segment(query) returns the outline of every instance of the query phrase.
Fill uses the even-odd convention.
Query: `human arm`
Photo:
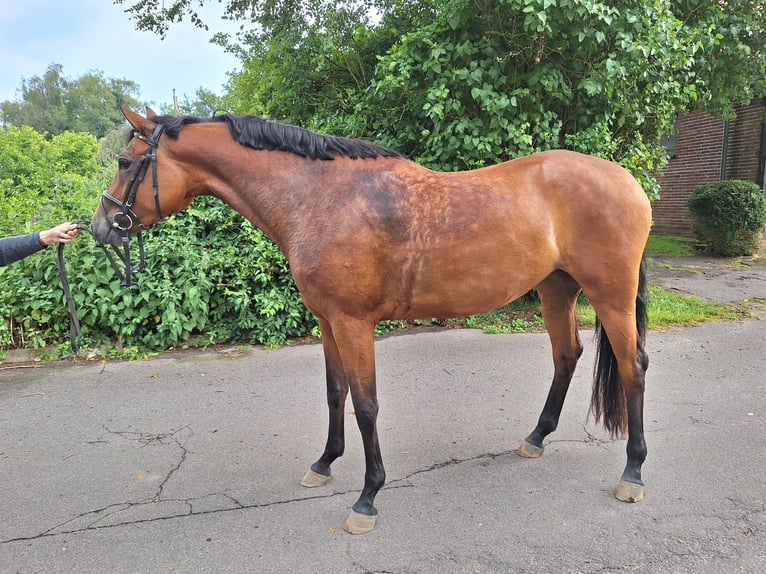
[[[80,231],[75,223],[64,223],[52,228],[44,231],[4,238],[0,238],[0,266],[4,266],[10,264],[26,257],[54,243],[69,243],[74,236]]]
[[[35,232],[25,235],[8,237],[0,239],[0,266],[4,266],[17,261],[45,248],[39,241],[39,233]]]

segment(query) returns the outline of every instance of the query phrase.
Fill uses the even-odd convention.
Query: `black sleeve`
[[[45,248],[39,243],[39,232],[34,232],[29,234],[4,238],[0,238],[0,266],[5,266],[11,263],[15,262]]]

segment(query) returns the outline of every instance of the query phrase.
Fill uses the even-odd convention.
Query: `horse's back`
[[[567,150],[551,150],[516,159],[500,164],[476,170],[440,175],[447,182],[444,186],[464,217],[475,221],[475,228],[502,226],[506,234],[506,250],[518,244],[521,251],[533,252],[535,243],[541,256],[546,251],[566,252],[582,250],[586,248],[598,250],[599,245],[606,243],[625,251],[632,250],[642,253],[651,222],[651,208],[646,194],[634,177],[621,166],[603,159]]]
[[[593,281],[604,282],[607,277],[632,282],[637,276],[651,222],[651,208],[646,194],[634,177],[622,167],[604,159],[564,150],[551,150],[481,169],[447,176],[461,182],[467,188],[479,189],[480,193],[454,191],[456,195],[467,194],[469,199],[461,198],[462,209],[477,221],[476,232],[467,245],[456,248],[450,259],[450,266],[459,267],[461,262],[491,287],[472,286],[476,293],[487,297],[489,291],[509,300],[519,296],[557,269],[565,271],[584,284]]]
[[[506,191],[518,199],[527,194],[547,198],[552,206],[562,206],[574,202],[587,206],[598,202],[604,209],[634,210],[644,215],[649,214],[649,202],[641,186],[627,170],[615,163],[601,158],[567,150],[551,150],[508,161],[504,163],[467,173],[499,172],[492,177],[507,182]]]
[[[333,247],[322,251],[327,259],[310,261],[311,276],[301,277],[301,265],[295,265],[296,278],[309,293],[316,284],[332,283],[340,306],[350,308],[362,291],[365,295],[362,308],[378,307],[383,318],[450,317],[486,311],[521,296],[559,268],[577,277],[593,272],[593,264],[629,268],[639,263],[649,224],[649,202],[637,182],[623,168],[601,159],[566,151],[548,151],[477,170],[447,173],[431,171],[405,160],[383,160],[387,168],[376,171],[367,163],[356,180],[360,187],[334,219],[333,234],[316,239]]]

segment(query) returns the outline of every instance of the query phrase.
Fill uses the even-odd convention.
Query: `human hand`
[[[46,246],[52,245],[54,243],[69,243],[79,232],[78,224],[67,222],[39,233],[40,242]]]

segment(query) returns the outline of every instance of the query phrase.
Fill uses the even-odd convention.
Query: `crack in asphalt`
[[[117,527],[226,512],[265,508],[308,501],[344,496],[361,492],[360,488],[262,503],[246,504],[226,493],[213,493],[194,498],[163,498],[164,490],[172,478],[182,467],[191,451],[185,446],[195,433],[189,424],[181,427],[160,433],[118,430],[103,427],[108,434],[139,443],[141,448],[158,445],[176,447],[180,453],[176,462],[164,475],[153,495],[138,501],[113,503],[101,508],[89,510],[49,528],[38,534],[0,540],[0,545],[11,543]],[[454,458],[428,466],[387,482],[381,490],[413,487],[408,481],[416,476],[464,463],[497,458],[515,453],[516,448],[495,452],[489,452],[463,458]],[[179,504],[186,507],[185,512],[173,512],[165,515],[117,521],[105,525],[104,522],[130,510],[145,507],[151,507],[158,504]],[[231,507],[199,510],[195,510],[195,506],[212,497],[220,497],[231,502]],[[585,440],[551,440],[546,443],[546,447],[559,442],[586,442],[602,446],[615,440],[597,438],[583,426],[586,436]],[[66,528],[70,524],[84,521],[93,518],[80,527]]]
[[[322,495],[309,496],[263,503],[243,504],[225,493],[214,493],[197,498],[185,499],[166,499],[137,502],[115,503],[100,509],[87,511],[77,516],[36,535],[23,536],[0,541],[0,546],[11,543],[80,533],[88,531],[106,529],[139,524],[157,522],[181,518],[244,510],[266,508],[307,501],[328,498],[345,495],[359,490],[341,492],[335,492]],[[123,521],[111,524],[97,524],[107,517],[132,508],[149,505],[153,505],[158,503],[180,503],[188,505],[190,511],[182,513],[176,513],[160,516]],[[233,507],[207,510],[194,510],[194,503],[212,496],[221,496],[232,501]],[[83,527],[60,530],[64,525],[83,519],[87,516],[107,512],[107,516],[102,516]]]
[[[396,488],[409,487],[412,485],[399,485],[399,483],[406,481],[418,475],[427,473],[452,466],[484,459],[490,459],[494,460],[495,458],[515,453],[514,449],[493,453],[484,453],[479,455],[463,458],[452,458],[446,461],[436,463],[425,468],[414,471],[400,478],[394,479],[387,483],[382,490],[389,488]]]
[[[186,460],[189,452],[186,446],[187,441],[195,435],[189,424],[177,429],[158,434],[154,433],[144,433],[133,431],[115,431],[105,427],[103,428],[109,433],[128,440],[138,441],[143,447],[158,444],[162,445],[175,444],[180,451],[181,455],[176,465],[169,470],[159,485],[157,492],[151,500],[156,501],[160,500],[165,487],[175,473],[179,470]],[[182,442],[176,436],[185,431],[186,435]]]
[[[344,496],[361,492],[361,488],[267,502],[249,504],[243,503],[226,493],[212,493],[199,498],[177,499],[162,498],[163,489],[174,473],[178,471],[186,460],[189,450],[174,436],[181,431],[186,430],[193,434],[189,427],[183,427],[174,431],[158,434],[144,433],[129,431],[114,431],[106,429],[110,433],[141,442],[145,446],[152,444],[175,444],[181,449],[182,453],[179,461],[166,475],[159,486],[156,495],[136,502],[123,502],[110,504],[101,508],[89,510],[35,535],[21,536],[0,541],[0,546],[12,543],[118,527],[220,513],[264,508]],[[410,473],[403,477],[391,480],[381,490],[404,488],[410,488],[414,485],[403,483],[415,476],[452,466],[483,459],[492,459],[514,453],[514,449],[500,452],[486,453],[461,459],[453,458]],[[149,507],[159,504],[183,504],[189,509],[185,512],[176,512],[161,516],[156,516],[103,524],[106,519],[136,508]],[[232,507],[201,510],[195,510],[195,505],[208,498],[218,496],[231,501]],[[91,518],[84,526],[66,529],[66,525],[82,521]]]
[[[361,492],[361,488],[253,504],[243,503],[227,493],[213,493],[194,498],[162,498],[163,491],[173,475],[181,469],[190,451],[186,447],[186,443],[194,434],[189,425],[163,433],[145,433],[133,431],[118,431],[105,428],[107,432],[130,440],[137,441],[144,446],[157,444],[178,446],[181,453],[177,462],[165,475],[153,496],[139,501],[114,503],[101,508],[87,511],[34,535],[17,537],[0,541],[0,545],[43,538],[74,534],[90,531],[220,513],[264,508],[344,496]],[[405,483],[415,476],[470,462],[496,458],[516,453],[514,448],[497,452],[491,452],[463,458],[454,458],[428,466],[387,482],[381,490],[404,488],[413,488],[412,484]],[[108,524],[102,524],[108,519],[130,510],[143,507],[150,507],[157,504],[180,504],[186,506],[187,511],[170,513],[166,515],[118,521]],[[225,508],[195,510],[195,505],[212,497],[221,497],[230,501],[232,506]],[[94,518],[81,527],[66,529],[66,525],[87,519],[89,517]],[[589,434],[584,442],[606,443],[614,441],[600,439]],[[179,440],[177,435],[183,432],[187,433],[183,440]],[[546,446],[559,442],[572,442],[574,441],[549,441]]]
[[[450,466],[485,459],[494,459],[500,457],[515,454],[517,449],[510,449],[497,452],[491,452],[464,458],[451,458],[450,460],[434,464],[426,468],[414,471],[403,477],[389,481],[384,488],[396,488],[395,484],[405,481],[417,475],[441,469]],[[554,444],[563,443],[581,443],[594,444],[599,447],[623,440],[618,438],[613,439],[607,438],[599,438],[588,431],[586,427],[582,427],[586,434],[586,439],[569,439],[547,440],[544,446],[547,448]]]

